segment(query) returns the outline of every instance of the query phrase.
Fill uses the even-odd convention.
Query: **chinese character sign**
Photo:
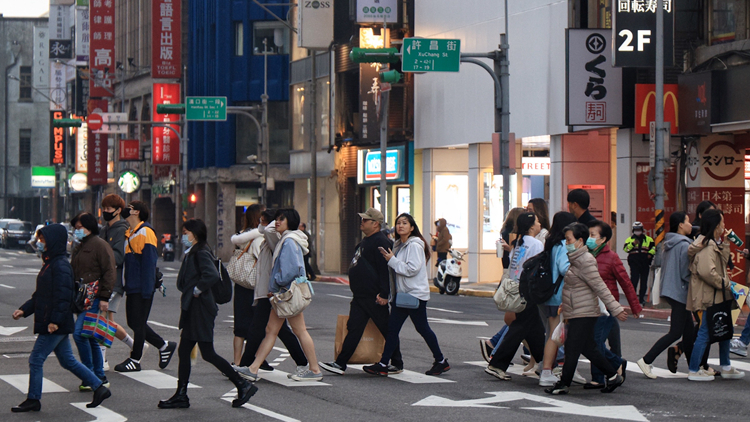
[[[123,139],[119,141],[119,161],[136,161],[140,159],[140,153],[139,140],[135,139]]]
[[[181,78],[181,0],[152,0],[152,78]]]
[[[88,62],[89,58],[90,42],[90,30],[89,7],[76,7],[75,22],[75,35],[76,39],[75,44],[75,54],[77,62]]]
[[[108,146],[108,134],[95,133],[88,129],[87,164],[87,181],[89,186],[102,185],[107,185]],[[108,100],[89,100],[88,105],[88,114],[95,113],[102,113],[108,110]],[[91,4],[97,2],[95,0]]]
[[[114,0],[91,0],[89,14],[90,42],[89,57],[91,74],[90,81],[90,97],[112,97],[112,80],[110,76],[115,74],[115,41]]]
[[[611,50],[615,65],[619,67],[654,67],[656,55],[656,13],[658,5],[658,0],[617,0],[614,12],[613,29],[611,35],[614,45]],[[673,0],[663,0],[664,18],[664,60],[665,66],[672,66],[674,62],[674,25]]]
[[[645,233],[654,238],[655,218],[655,206],[653,194],[653,184],[649,183],[650,169],[648,162],[637,162],[636,167],[636,216],[635,221],[643,222]],[[664,220],[667,225],[671,214],[678,210],[675,196],[676,188],[677,176],[674,165],[665,169],[665,189],[664,209],[665,215]],[[665,231],[669,231],[669,227],[665,227]]]
[[[164,127],[153,127],[152,132],[152,164],[157,165],[180,165],[180,143],[177,134],[173,131]],[[175,84],[155,83],[153,86],[153,122],[175,122],[179,120],[179,115],[161,114],[156,112],[158,104],[176,104],[181,102],[180,89],[180,84]],[[178,126],[174,125],[169,125],[176,130],[179,130]]]

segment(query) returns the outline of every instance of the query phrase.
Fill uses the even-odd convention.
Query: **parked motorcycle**
[[[170,262],[175,260],[175,248],[173,239],[171,234],[163,234],[162,236],[161,243],[163,244],[162,253],[162,257],[165,262]]]
[[[464,256],[461,252],[451,249],[449,251],[450,257],[439,263],[437,276],[433,280],[434,285],[439,289],[440,294],[456,295],[459,290],[462,273],[461,266],[460,266]]]

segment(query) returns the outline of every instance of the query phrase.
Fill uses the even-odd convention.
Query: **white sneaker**
[[[747,352],[747,348],[748,346],[738,339],[732,339],[730,343],[730,352],[732,353],[743,357],[747,357],[748,353]]]
[[[714,379],[714,375],[712,375],[703,369],[701,369],[697,372],[689,372],[688,376],[688,380],[693,381],[707,382],[715,380]]]
[[[636,363],[647,378],[652,379],[657,379],[657,377],[652,371],[654,366],[646,364],[643,358],[640,358]]]
[[[104,361],[103,366],[103,371],[110,371],[110,367],[108,363],[108,361]]]
[[[737,370],[736,368],[732,367],[727,371],[722,370],[721,373],[721,377],[724,379],[740,379],[744,377],[745,376],[745,372]]]
[[[587,382],[585,378],[576,370],[574,374],[572,382],[578,384],[583,385]]]
[[[539,386],[546,387],[551,387],[555,385],[555,383],[559,381],[559,378],[557,377],[553,374],[552,373],[546,374],[543,372],[539,380]]]
[[[293,376],[298,376],[309,370],[309,363],[308,365],[302,366],[297,366],[295,372],[295,373],[286,374],[288,379],[293,379]]]

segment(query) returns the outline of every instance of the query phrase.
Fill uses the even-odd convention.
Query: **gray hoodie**
[[[400,239],[396,240],[393,251],[394,255],[388,262],[388,266],[392,269],[392,277],[394,281],[396,293],[407,293],[421,300],[428,301],[430,297],[429,283],[426,264],[425,249],[425,243],[419,238],[412,235],[406,242],[402,244]],[[394,291],[392,288],[391,292],[392,296]]]
[[[666,233],[664,245],[664,252],[661,270],[662,280],[660,296],[669,298],[683,304],[687,303],[688,289],[690,283],[691,275],[689,267],[688,248],[692,242],[688,237],[675,233]]]
[[[263,235],[264,240],[261,246],[257,261],[256,276],[257,278],[254,299],[256,301],[260,299],[268,299],[269,287],[269,282],[273,265],[273,252],[279,241],[281,236],[275,231],[275,222],[271,222],[268,226],[259,225],[258,230]]]

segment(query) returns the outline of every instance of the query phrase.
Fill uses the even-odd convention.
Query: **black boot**
[[[244,379],[239,376],[237,376],[235,381],[233,382],[237,388],[238,395],[237,399],[233,400],[232,407],[240,407],[249,401],[250,398],[258,391],[257,387],[248,381]]]
[[[87,408],[94,408],[101,404],[103,401],[111,396],[110,390],[102,384],[94,392],[93,398],[92,402],[86,405]]]
[[[178,383],[178,387],[176,392],[171,398],[167,400],[163,400],[159,402],[158,407],[163,409],[186,408],[190,407],[189,399],[187,395],[187,383]]]
[[[19,405],[12,407],[11,411],[15,413],[27,412],[32,411],[41,411],[41,405],[40,400],[28,399]]]

